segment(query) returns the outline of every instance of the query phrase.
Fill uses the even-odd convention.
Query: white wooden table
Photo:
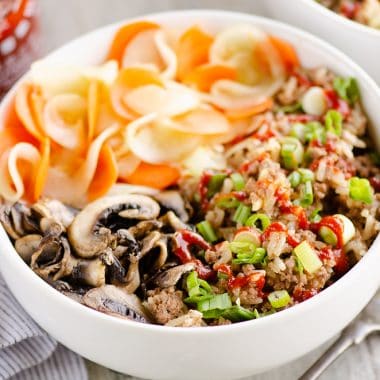
[[[143,14],[173,9],[190,9],[195,8],[218,9],[224,9],[252,13],[262,13],[261,0],[40,0],[42,25],[44,38],[43,45],[44,53],[48,52],[69,40],[83,33],[103,25],[126,18]],[[353,347],[334,363],[326,373],[322,376],[320,380],[373,380],[380,379],[380,336],[373,335],[358,347]],[[324,347],[294,362],[276,370],[265,374],[251,377],[245,380],[295,380],[318,356]],[[90,380],[125,380],[134,378],[118,374],[101,366],[88,362]]]

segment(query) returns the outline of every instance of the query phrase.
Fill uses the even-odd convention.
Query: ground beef
[[[148,292],[148,297],[145,305],[158,324],[166,324],[171,320],[185,314],[187,310],[186,306],[183,302],[183,295],[182,291],[175,291],[174,287],[169,287],[171,288],[163,289],[157,288],[154,290]]]

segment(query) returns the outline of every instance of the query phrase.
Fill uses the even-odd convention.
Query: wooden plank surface
[[[41,22],[44,36],[43,49],[46,53],[81,34],[108,23],[143,14],[174,9],[194,9],[198,8],[215,9],[224,9],[252,13],[261,13],[263,9],[261,1],[266,0],[40,0],[41,10]],[[321,378],[321,380],[373,380],[380,379],[380,336],[374,335],[359,346],[354,347],[349,350],[331,366]],[[295,362],[268,373],[248,378],[245,380],[295,380],[320,354],[325,348],[321,348],[307,355]],[[119,374],[91,362],[87,362],[90,380],[123,380],[136,378]]]

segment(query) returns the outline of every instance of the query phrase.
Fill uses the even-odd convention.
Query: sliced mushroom
[[[135,238],[130,232],[129,230],[123,229],[119,229],[116,233],[117,239],[117,243],[118,245],[115,250],[116,251],[115,253],[117,257],[121,257],[122,254],[127,253],[131,255],[137,255],[140,250],[139,244],[138,243]]]
[[[107,249],[105,253],[102,254],[100,258],[103,261],[107,268],[107,275],[110,279],[112,281],[123,281],[126,275],[126,271],[125,269],[120,262],[117,256],[109,249]]]
[[[105,284],[106,280],[106,266],[103,261],[99,257],[94,259],[88,260],[84,259],[78,260],[76,264],[73,268],[71,275],[72,280],[79,284],[86,285],[94,287],[99,287]]]
[[[140,322],[146,323],[151,322],[151,318],[143,306],[139,298],[133,294],[129,294],[116,286],[110,285],[105,285],[99,288],[92,289],[85,294],[82,300],[83,304],[101,312],[118,317],[122,317]]]
[[[189,229],[189,226],[186,224],[180,219],[177,216],[173,211],[169,211],[163,216],[159,219],[167,226],[168,226],[175,231],[179,231],[185,229]]]
[[[47,217],[43,217],[40,221],[40,226],[41,232],[45,235],[57,236],[57,237],[61,235],[65,230],[63,225],[57,222],[53,219]]]
[[[38,233],[39,229],[37,223],[33,219],[29,208],[26,207],[24,203],[19,202],[12,205],[5,204],[0,206],[0,221],[8,234],[11,238],[15,240],[24,236],[31,233]]]
[[[112,214],[117,214],[123,218],[143,220],[156,218],[160,210],[158,203],[151,198],[143,195],[127,194],[125,195],[101,198],[87,205],[74,219],[68,230],[69,239],[75,251],[80,257],[87,258],[95,257],[102,253],[110,244],[112,240],[112,234],[109,228],[101,228],[101,220],[106,219]]]
[[[146,235],[152,231],[160,229],[163,225],[162,221],[156,220],[149,220],[145,221],[142,221],[137,224],[136,225],[129,228],[128,231],[134,238],[139,240],[140,239],[144,238]]]
[[[140,285],[140,279],[139,266],[138,262],[134,263],[130,263],[127,274],[121,285],[121,286],[127,293],[131,294],[135,292]]]
[[[33,204],[32,208],[33,212],[37,213],[41,218],[47,218],[54,221],[59,224],[65,229],[71,224],[77,212],[76,210],[70,207],[65,206],[64,204],[57,200],[45,199],[43,199],[34,204]]]
[[[55,274],[61,270],[63,273],[62,265],[68,261],[71,255],[70,251],[70,247],[66,239],[60,239],[56,237],[52,236],[47,236],[42,239],[37,250],[33,254],[31,257],[31,262],[30,266],[36,273],[45,278],[50,276],[54,277]]]
[[[185,203],[182,197],[178,191],[171,190],[161,192],[153,197],[165,208],[174,212],[183,222],[187,222],[189,220],[189,216],[187,212],[185,207]]]
[[[155,277],[153,281],[154,284],[161,288],[167,288],[176,285],[179,281],[183,275],[194,270],[196,266],[194,262],[190,262],[185,264],[174,267],[162,272]]]
[[[42,239],[42,236],[38,234],[30,234],[16,240],[15,243],[15,249],[25,262],[29,264],[32,256],[38,249]]]

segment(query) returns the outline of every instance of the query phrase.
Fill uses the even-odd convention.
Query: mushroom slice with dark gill
[[[136,321],[146,323],[151,322],[151,318],[145,309],[140,300],[135,294],[129,294],[116,286],[110,285],[105,285],[98,288],[92,289],[85,294],[82,300],[83,304],[94,309],[107,314],[119,317],[122,317]]]
[[[15,241],[15,248],[17,252],[25,262],[29,264],[31,260],[32,255],[38,250],[41,240],[42,240],[42,236],[38,234],[31,234],[20,238]]]
[[[22,202],[18,202],[10,206],[9,204],[0,205],[0,221],[6,231],[11,238],[15,240],[20,238],[28,234],[33,233],[38,233],[39,229],[37,221],[33,217],[29,208]]]
[[[53,200],[45,198],[47,199],[42,199],[35,203],[32,207],[32,211],[40,216],[40,218],[47,218],[53,220],[61,225],[65,229],[71,224],[77,212],[77,210],[67,206],[57,200]]]
[[[196,266],[194,262],[190,262],[185,264],[176,266],[158,274],[153,281],[154,284],[161,288],[167,288],[176,285],[179,281],[183,275],[194,270]]]
[[[77,214],[72,223],[68,229],[68,234],[69,240],[77,255],[83,258],[90,258],[98,256],[108,247],[111,242],[113,237],[110,229],[102,226],[101,221],[106,220],[111,214],[116,214],[123,218],[141,220],[155,219],[159,215],[160,209],[158,203],[151,198],[147,196],[132,194],[125,194],[125,195],[101,198],[89,204]]]

